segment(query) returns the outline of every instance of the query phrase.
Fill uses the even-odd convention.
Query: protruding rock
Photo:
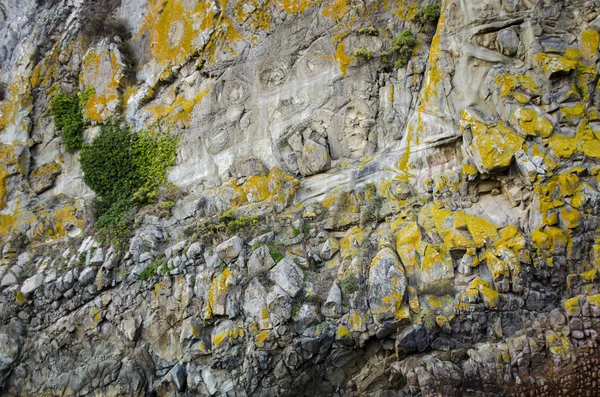
[[[322,312],[326,317],[335,318],[339,318],[342,313],[342,294],[338,284],[334,282],[330,289],[326,300],[322,307]]]
[[[220,244],[215,248],[215,252],[223,262],[227,264],[231,263],[235,259],[236,259],[241,252],[243,247],[243,240],[236,236],[235,236],[230,239]]]
[[[262,245],[252,252],[249,259],[247,264],[248,268],[249,275],[251,276],[270,270],[276,264],[269,252],[269,250],[266,246]]]
[[[331,259],[339,250],[339,243],[335,238],[331,237],[329,237],[323,245],[320,252],[320,256],[324,261]]]
[[[392,319],[400,309],[402,304],[407,285],[407,279],[402,265],[395,252],[388,248],[383,248],[376,256],[372,262],[370,267],[368,283],[369,289],[368,296],[369,304],[375,323],[379,324],[388,319]]]
[[[304,273],[293,261],[289,256],[286,256],[271,270],[269,275],[270,279],[278,285],[288,294],[293,297],[295,297],[303,287]]]
[[[36,290],[43,284],[44,278],[43,274],[39,273],[29,278],[24,282],[22,288],[21,286],[21,291],[24,295],[28,296]]]

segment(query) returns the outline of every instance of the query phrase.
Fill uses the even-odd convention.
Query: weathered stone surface
[[[236,259],[242,250],[243,246],[243,241],[239,237],[235,236],[234,237],[222,243],[215,247],[215,252],[223,262],[227,264],[231,263],[235,259]]]
[[[133,0],[93,2],[24,0],[0,3],[0,390],[8,396],[89,395],[334,396],[595,395],[598,382],[597,338],[600,331],[599,219],[600,103],[598,82],[600,30],[597,1],[441,1],[438,22],[435,2],[328,0],[243,1]],[[98,208],[76,152],[66,152],[67,131],[55,127],[50,100],[61,90],[70,96],[86,89],[89,96],[81,100],[84,142],[90,144],[110,117],[124,118],[133,128],[178,136],[177,160],[156,192],[143,189],[126,199],[138,206],[118,228],[132,235],[117,241],[94,232]],[[407,43],[407,31],[413,32],[414,48],[397,49]]]
[[[303,283],[304,275],[302,271],[293,261],[288,255],[280,261],[277,264],[269,273],[269,278],[288,294],[292,297],[295,297],[303,287]]]
[[[395,252],[389,248],[385,248],[378,252],[370,266],[368,284],[369,291],[368,296],[370,310],[376,324],[392,318],[400,311],[407,285],[407,280],[404,269]]]
[[[44,275],[39,273],[25,280],[21,288],[21,292],[25,295],[29,295],[42,286],[44,279]]]

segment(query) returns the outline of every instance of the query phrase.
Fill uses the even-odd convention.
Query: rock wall
[[[365,396],[497,396],[502,395],[577,396],[598,394],[598,334],[600,327],[600,241],[598,237],[600,198],[600,85],[599,81],[600,1],[443,0],[439,21],[429,26],[419,18],[427,2],[382,0],[136,0],[104,1],[106,17],[125,20],[132,34],[125,47],[118,36],[85,37],[91,3],[80,0],[0,0],[0,395],[15,396]],[[89,143],[108,119],[121,116],[137,128],[168,128],[180,136],[177,161],[167,177],[176,199],[143,207],[136,216],[135,231],[122,250],[94,238],[94,194],[84,183],[77,153],[67,153],[48,106],[57,91],[74,93],[89,87],[95,91],[83,104]],[[409,28],[417,43],[406,66],[394,66],[393,38]]]

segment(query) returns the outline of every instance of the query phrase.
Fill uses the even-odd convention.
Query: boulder
[[[303,286],[304,274],[302,270],[297,266],[289,256],[286,256],[269,272],[269,278],[283,289],[288,294],[292,297],[295,297],[299,293]]]
[[[39,273],[27,279],[23,284],[21,288],[21,292],[25,295],[27,296],[34,292],[36,290],[43,284],[44,278],[43,274]]]
[[[384,248],[377,253],[370,266],[368,285],[368,299],[370,310],[376,324],[380,324],[385,320],[395,317],[395,314],[399,311],[402,304],[407,286],[407,280],[404,269],[395,252],[389,248]]]
[[[215,248],[215,252],[219,257],[222,261],[228,264],[235,260],[241,252],[243,248],[243,240],[236,236],[235,236],[220,244]]]

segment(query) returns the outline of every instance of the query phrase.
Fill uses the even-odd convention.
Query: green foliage
[[[82,146],[80,161],[84,175],[84,182],[98,194],[97,209],[99,216],[96,226],[101,235],[107,236],[118,247],[129,234],[135,211],[138,205],[152,202],[158,195],[158,187],[166,182],[166,170],[175,163],[178,139],[168,134],[152,131],[135,131],[126,123],[116,119],[111,119],[101,127],[100,133],[91,144]]]
[[[244,214],[237,216],[233,210],[226,210],[219,215],[216,219],[208,219],[198,227],[194,229],[194,231],[199,239],[206,243],[210,243],[214,238],[221,236],[229,236],[234,234],[241,233],[256,226],[260,220],[260,216],[251,216]],[[186,230],[184,233],[188,233]]]
[[[371,60],[373,57],[373,53],[370,51],[364,48],[358,48],[360,49],[356,49],[353,53],[353,56],[358,58],[362,58],[366,60]]]
[[[344,295],[349,295],[357,291],[358,291],[358,281],[356,277],[354,275],[350,274],[343,278],[340,283],[340,287]]]
[[[414,20],[421,25],[423,31],[429,33],[435,32],[440,15],[441,11],[441,3],[433,3],[421,8],[419,8],[415,16]]]
[[[67,152],[73,152],[82,148],[83,142],[83,132],[85,124],[83,114],[83,105],[90,97],[94,92],[94,87],[89,87],[82,93],[78,92],[71,97],[62,92],[55,94],[52,98],[50,105],[50,111],[54,118],[54,123],[57,129],[62,132],[62,136]]]
[[[397,55],[398,59],[394,66],[397,68],[401,68],[405,66],[413,55],[413,51],[416,44],[416,41],[411,30],[405,30],[399,35],[393,37],[392,42],[391,48],[391,52]]]
[[[252,249],[254,251],[259,248],[261,244],[259,243],[261,242],[257,241],[253,244]]]
[[[280,247],[278,246],[274,246],[269,249],[269,253],[273,260],[277,263],[282,260],[285,256],[286,255],[282,252]]]
[[[294,227],[293,228],[293,237],[296,237],[300,235],[301,233],[300,229],[298,229]]]
[[[165,264],[165,260],[160,260],[155,262],[151,265],[142,271],[139,275],[140,280],[145,281],[151,278],[156,275],[158,268],[164,264]]]

